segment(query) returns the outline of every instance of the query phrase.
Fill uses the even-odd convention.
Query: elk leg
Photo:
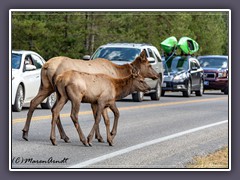
[[[63,139],[67,144],[69,141],[70,143],[69,138],[66,134],[61,123],[60,116],[58,116],[57,123],[56,121],[57,125],[60,135],[61,139]]]
[[[104,141],[100,133],[99,126],[100,125],[98,125],[95,131],[95,138],[99,140],[97,141],[100,142],[104,143]],[[91,104],[92,112],[93,110],[94,120],[96,119],[97,108],[97,105],[95,104]]]
[[[80,107],[80,101],[78,100],[76,101],[72,101],[72,106],[71,115],[70,115],[75,127],[77,131],[81,142],[86,146],[88,146],[87,140],[86,139],[80,126],[78,120],[78,114]]]
[[[57,119],[58,121],[59,114],[65,104],[66,104],[67,100],[67,99],[62,96],[52,109],[52,119],[51,128],[50,139],[53,145],[57,145],[56,140],[55,130]]]
[[[117,133],[117,129],[119,116],[119,112],[117,106],[116,108],[116,103],[115,102],[111,104],[110,107],[110,108],[114,114],[114,122],[113,127],[111,132],[112,138],[113,140],[114,138],[115,137]]]
[[[113,146],[112,138],[110,132],[110,120],[107,112],[107,108],[104,109],[102,114],[104,118],[104,122],[106,127],[107,137],[107,141],[111,147],[112,146]]]
[[[94,133],[99,125],[99,124],[101,117],[101,116],[103,109],[104,106],[100,104],[98,104],[97,109],[95,121],[93,126],[88,136],[88,143],[91,147],[93,145],[91,144]]]
[[[66,142],[69,142],[69,138],[66,134],[61,123],[60,116],[61,115],[59,115],[56,122],[59,132],[61,139],[62,139]],[[57,96],[57,101],[52,108],[53,110],[57,104],[58,100],[59,101],[60,98],[61,97]]]
[[[31,101],[29,110],[27,114],[27,117],[24,128],[23,129],[22,138],[26,140],[27,142],[28,140],[28,134],[31,121],[32,116],[35,109],[44,99],[50,95],[53,91],[48,89],[40,89],[36,97]]]

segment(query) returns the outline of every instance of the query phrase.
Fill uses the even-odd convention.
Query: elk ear
[[[140,57],[144,59],[148,58],[147,57],[147,55],[146,50],[142,50],[141,54],[140,52]]]
[[[140,73],[138,69],[134,68],[132,70],[132,74],[133,78],[134,78],[138,77]]]
[[[147,57],[146,52],[144,49],[140,54],[140,57],[142,62],[147,61]]]

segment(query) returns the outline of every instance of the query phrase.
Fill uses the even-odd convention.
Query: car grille
[[[215,79],[216,77],[216,73],[204,73],[204,77],[207,78]]]

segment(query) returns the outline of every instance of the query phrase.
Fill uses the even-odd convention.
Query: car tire
[[[227,86],[224,90],[224,94],[226,94],[227,96],[228,92],[228,88]]]
[[[151,100],[156,100],[156,101],[160,100],[161,94],[161,84],[158,80],[155,90],[156,91],[150,94]]]
[[[54,93],[52,93],[47,99],[46,103],[41,103],[41,108],[44,109],[51,109],[55,103],[56,101],[56,94]]]
[[[192,90],[191,85],[192,87],[191,82],[190,80],[188,81],[187,90],[185,91],[183,91],[183,96],[186,97],[190,97],[192,91],[191,88]]]
[[[12,107],[12,110],[16,112],[20,112],[22,109],[24,102],[24,93],[23,86],[21,85],[19,85],[17,90],[14,104]]]
[[[204,91],[204,87],[202,79],[200,82],[200,89],[197,91],[195,91],[196,96],[202,96]]]
[[[142,102],[143,101],[144,93],[142,92],[136,92],[138,93],[133,93],[132,96],[134,102]]]
[[[163,89],[161,92],[161,96],[164,96],[165,95],[165,91]]]

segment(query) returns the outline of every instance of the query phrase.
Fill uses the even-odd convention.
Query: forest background
[[[223,55],[228,55],[229,37],[229,12],[223,12],[170,12],[168,11],[164,12],[160,11],[152,12],[127,12],[89,12],[44,12],[38,11],[31,12],[18,11],[12,12],[11,23],[12,49],[34,50],[43,56],[45,60],[49,59],[56,56],[67,56],[72,58],[81,59],[86,54],[91,55],[101,45],[112,42],[122,42],[149,43],[157,47],[162,54],[160,43],[168,37],[174,36],[179,40],[181,37],[186,36],[191,38],[198,42],[200,48],[196,55],[218,54]]]

